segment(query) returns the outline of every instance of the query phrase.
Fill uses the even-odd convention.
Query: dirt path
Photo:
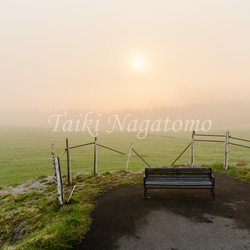
[[[91,229],[87,234],[85,239],[77,246],[73,249],[86,249],[90,250],[95,249],[99,250],[124,249],[190,249],[250,249],[250,185],[221,174],[215,173],[215,194],[216,200],[212,201],[208,190],[149,190],[151,198],[147,200],[143,200],[143,186],[125,186],[110,191],[102,196],[98,199],[96,208],[92,215],[94,220]]]

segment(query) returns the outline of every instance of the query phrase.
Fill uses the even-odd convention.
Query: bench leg
[[[144,188],[144,199],[147,199],[148,195],[147,192],[147,188]]]
[[[210,191],[212,198],[212,200],[215,200],[214,189],[213,187]]]

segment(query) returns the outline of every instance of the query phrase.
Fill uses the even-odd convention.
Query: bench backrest
[[[212,169],[210,168],[205,167],[199,168],[194,167],[190,168],[186,168],[186,167],[181,168],[175,167],[177,168],[145,168],[145,177],[148,178],[211,178],[212,174]]]

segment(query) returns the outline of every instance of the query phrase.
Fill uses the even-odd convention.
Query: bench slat
[[[158,175],[154,174],[156,175],[149,175],[145,177],[148,178],[154,178],[158,179],[156,178],[172,179],[182,179],[180,178],[185,179],[210,179],[211,177],[211,175],[193,175],[195,174],[191,175],[181,174],[179,175],[175,174],[171,175],[163,174],[164,175],[156,174]]]
[[[211,173],[211,168],[146,168],[145,171],[146,176],[151,175],[158,175],[158,174],[162,175],[166,174],[167,175],[175,174],[180,175],[187,174],[185,175],[190,175],[194,174],[199,175],[210,175]]]
[[[208,180],[198,181],[200,180],[190,180],[192,181],[186,180],[180,180],[182,181],[176,180],[172,180],[166,181],[166,179],[154,179],[152,180],[150,179],[145,181],[145,186],[156,185],[163,185],[169,186],[167,185],[176,186],[207,186],[211,186],[213,185],[212,181]]]

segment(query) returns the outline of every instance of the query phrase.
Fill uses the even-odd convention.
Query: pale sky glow
[[[87,110],[107,111],[133,109],[145,110],[165,106],[170,107],[194,104],[208,104],[244,101],[249,104],[250,78],[250,0],[209,0],[201,1],[133,0],[119,1],[115,0],[63,1],[55,0],[49,1],[11,0],[0,2],[0,111],[40,111],[49,112],[77,110]]]

